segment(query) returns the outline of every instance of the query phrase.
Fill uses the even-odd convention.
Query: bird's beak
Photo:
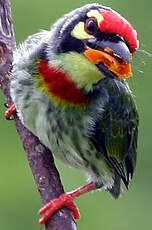
[[[87,48],[84,53],[85,56],[93,63],[98,66],[101,62],[103,64],[106,69],[107,67],[107,71],[111,71],[113,73],[117,76],[123,78],[131,77],[132,75],[131,66],[130,61],[132,57],[132,55],[130,52],[128,47],[124,41],[113,42],[111,41],[106,40],[100,41],[95,38],[96,39],[89,39],[88,42]]]

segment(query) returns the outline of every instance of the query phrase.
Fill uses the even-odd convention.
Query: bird
[[[65,193],[50,202],[40,209],[39,214],[44,214],[39,223],[44,224],[56,211],[64,206],[68,207],[72,212],[75,219],[80,218],[80,212],[74,200],[79,196],[89,191],[104,189],[111,194],[113,198],[118,198],[122,191],[123,184],[128,188],[134,172],[136,164],[139,117],[134,96],[126,80],[133,75],[132,70],[131,62],[133,58],[133,54],[139,47],[138,34],[132,25],[122,16],[111,8],[98,4],[95,3],[91,4],[87,4],[66,14],[51,26],[50,30],[44,30],[28,37],[14,52],[13,68],[11,74],[10,92],[14,104],[6,111],[6,117],[10,118],[15,110],[21,121],[33,134],[37,136],[42,143],[51,150],[56,157],[69,166],[83,171],[87,176],[89,183],[82,187],[69,193]]]

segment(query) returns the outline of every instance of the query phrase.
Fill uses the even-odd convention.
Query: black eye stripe
[[[97,32],[98,28],[98,26],[96,18],[92,18],[94,17],[87,19],[85,25],[85,31],[89,34],[93,34]]]

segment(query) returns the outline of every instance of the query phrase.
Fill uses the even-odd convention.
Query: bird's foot
[[[5,113],[5,116],[7,120],[12,120],[13,119],[12,116],[14,111],[16,111],[16,106],[14,103],[13,105],[9,107],[10,106],[6,103],[5,102],[5,107],[9,108],[8,109]]]
[[[93,190],[97,189],[96,185],[92,182],[91,183],[84,186],[72,192],[68,193],[64,193],[58,198],[53,200],[48,203],[43,207],[39,210],[39,214],[44,214],[44,216],[39,220],[39,224],[45,224],[46,221],[51,218],[54,213],[58,210],[63,207],[65,207],[69,208],[72,212],[75,219],[79,219],[80,217],[80,213],[78,208],[74,201],[75,198],[83,194]]]
[[[52,217],[52,216],[55,212],[63,207],[65,207],[69,208],[72,212],[75,219],[81,218],[80,217],[80,213],[78,208],[74,202],[74,199],[71,194],[65,193],[58,198],[53,200],[46,204],[43,208],[39,210],[39,214],[44,214],[44,216],[39,220],[39,224],[45,224],[45,223],[48,219]]]

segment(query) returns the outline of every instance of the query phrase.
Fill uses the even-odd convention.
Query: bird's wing
[[[135,101],[131,101],[131,104],[128,106],[121,104],[121,111],[119,106],[113,107],[113,104],[106,106],[108,107],[95,123],[94,129],[94,133],[91,138],[95,146],[99,152],[104,152],[105,157],[109,166],[113,168],[117,175],[121,177],[126,187],[128,187],[129,181],[133,174],[136,162],[137,137],[138,131],[138,116],[134,102]]]

